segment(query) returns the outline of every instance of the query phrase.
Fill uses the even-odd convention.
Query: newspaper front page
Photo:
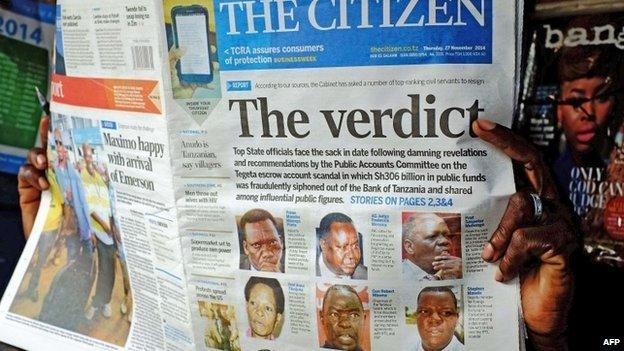
[[[496,266],[481,261],[480,252],[496,226],[514,188],[512,165],[504,155],[475,137],[470,124],[483,117],[509,126],[514,110],[520,2],[483,0],[371,2],[311,0],[244,1],[180,0],[97,1],[63,0],[57,5],[55,74],[52,79],[52,117],[48,145],[50,192],[46,193],[33,233],[0,306],[0,339],[30,349],[174,350],[420,350],[424,349],[469,350],[521,349],[523,344],[517,280],[505,285],[493,280]]]

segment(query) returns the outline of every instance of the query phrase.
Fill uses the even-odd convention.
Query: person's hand
[[[182,85],[180,81],[177,69],[177,64],[186,53],[186,48],[182,47],[180,48],[172,47],[169,52],[169,60],[172,83],[172,90],[175,99],[191,99],[195,93],[196,89],[201,87],[206,89],[215,90],[217,87],[213,84],[209,83],[204,85],[196,84],[186,85]],[[219,63],[216,61],[211,61],[213,75],[217,75],[219,70]],[[210,45],[211,55],[215,55],[217,50],[214,45]]]
[[[32,230],[39,207],[42,191],[49,189],[49,184],[45,177],[45,171],[48,165],[48,162],[45,149],[47,145],[48,128],[50,121],[48,116],[41,118],[40,127],[40,136],[43,148],[37,147],[30,150],[25,164],[21,166],[18,175],[18,187],[19,201],[21,210],[23,230],[27,239]]]
[[[435,257],[433,263],[433,267],[436,272],[435,276],[442,280],[449,279],[458,279],[462,277],[462,262],[461,258],[453,256],[447,253]]]
[[[529,143],[516,135],[509,129],[489,121],[480,119],[473,123],[474,132],[482,139],[492,144],[518,163],[524,166],[525,175],[532,188],[512,194],[500,223],[482,253],[483,260],[490,262],[501,261],[495,279],[503,283],[520,275],[522,305],[524,317],[531,341],[538,350],[567,350],[566,341],[567,316],[572,295],[573,277],[569,269],[569,257],[576,244],[576,236],[569,212],[559,200],[553,180],[538,151]],[[544,206],[543,215],[536,219],[534,202],[531,193],[538,195]]]

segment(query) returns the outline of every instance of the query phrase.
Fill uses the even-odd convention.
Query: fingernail
[[[494,250],[493,246],[489,243],[487,243],[484,248],[482,253],[482,257],[485,261],[489,261],[493,259],[494,255]]]
[[[476,120],[480,128],[487,131],[493,130],[496,126],[496,123],[493,122],[487,119],[484,119],[480,118]]]
[[[503,282],[504,278],[502,273],[499,268],[498,270],[497,268],[497,270],[495,274],[495,280],[499,282]]]
[[[38,183],[41,188],[43,189],[47,189],[49,185],[46,178],[42,177],[39,177],[38,179]]]
[[[44,165],[46,160],[44,156],[42,155],[38,155],[36,159],[36,160],[39,166],[40,165]]]

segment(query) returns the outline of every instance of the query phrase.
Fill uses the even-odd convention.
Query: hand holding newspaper
[[[48,147],[50,188],[20,265],[0,306],[2,339],[36,350],[57,343],[69,349],[294,350],[326,349],[377,350],[390,346],[402,350],[439,349],[523,349],[518,280],[500,284],[491,279],[499,268],[482,260],[481,251],[495,231],[515,186],[508,156],[496,149],[503,127],[485,128],[478,120],[497,117],[499,125],[509,125],[515,99],[516,45],[519,27],[516,4],[489,1],[415,2],[368,4],[279,3],[171,0],[135,2],[61,0],[57,17],[56,73],[52,80],[52,123]],[[76,224],[73,234],[60,239],[60,222],[70,215]],[[502,281],[514,278],[518,265],[501,266]],[[516,251],[497,246],[489,262]],[[172,64],[168,55],[182,47],[185,53]],[[533,184],[536,193],[554,201],[540,184]],[[120,235],[110,236],[109,217]],[[531,306],[526,316],[536,316],[539,306]],[[25,341],[11,335],[33,335]]]

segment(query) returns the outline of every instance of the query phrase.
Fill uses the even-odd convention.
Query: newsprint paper
[[[240,0],[63,0],[57,5],[55,71],[52,81],[52,118],[48,146],[50,192],[46,193],[35,228],[0,307],[0,339],[31,350],[408,350],[521,350],[523,343],[517,281],[503,285],[494,281],[496,266],[483,262],[479,253],[498,223],[514,186],[511,161],[475,136],[470,123],[484,117],[509,126],[514,112],[518,19],[517,1],[471,0],[430,1]]]

